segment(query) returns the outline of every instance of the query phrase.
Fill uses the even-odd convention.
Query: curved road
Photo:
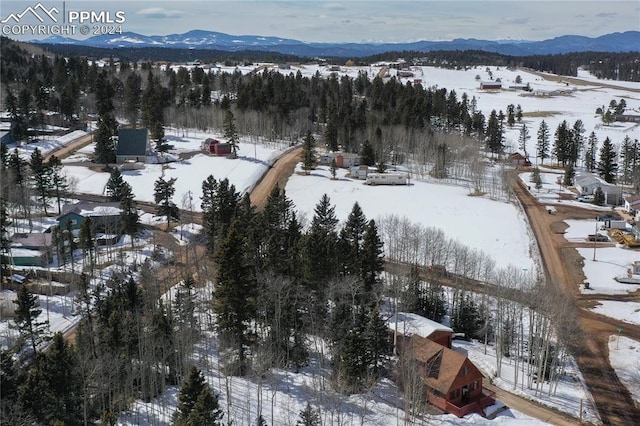
[[[636,407],[627,389],[619,380],[608,359],[608,337],[615,332],[617,326],[622,326],[636,336],[640,335],[640,327],[624,323],[611,318],[607,318],[582,308],[577,308],[575,314],[580,333],[578,337],[568,344],[598,409],[601,419],[605,425],[631,425],[640,424],[640,409]],[[523,207],[538,243],[549,284],[555,287],[555,294],[568,300],[565,306],[573,306],[579,297],[577,284],[581,281],[579,273],[566,260],[567,253],[554,237],[553,224],[560,220],[554,215],[550,215],[534,196],[530,194],[521,180],[517,179],[514,190]]]

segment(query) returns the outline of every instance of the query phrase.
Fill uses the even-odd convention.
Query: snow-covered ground
[[[609,343],[609,358],[611,365],[614,369],[620,380],[627,388],[631,394],[632,398],[636,401],[636,404],[640,404],[640,342],[620,335],[618,336],[610,336]]]
[[[498,267],[506,267],[511,264],[523,269],[534,270],[534,261],[531,255],[527,222],[525,215],[512,204],[500,201],[493,201],[487,198],[470,196],[468,188],[412,179],[409,186],[365,186],[364,181],[345,177],[347,170],[338,170],[337,180],[332,180],[329,167],[320,166],[309,175],[295,173],[289,180],[286,186],[286,194],[291,199],[302,216],[310,220],[313,215],[314,208],[325,192],[335,207],[335,212],[338,219],[344,221],[357,201],[368,219],[376,219],[389,215],[396,215],[426,226],[441,228],[447,236],[475,249],[484,251],[494,259]]]
[[[213,133],[167,129],[166,134],[168,143],[175,146],[174,153],[192,153],[191,158],[164,164],[147,164],[140,170],[122,171],[123,179],[131,185],[137,201],[154,202],[154,184],[159,177],[164,176],[165,180],[176,178],[173,202],[183,209],[185,198],[191,194],[194,211],[200,211],[200,197],[202,193],[202,183],[210,174],[219,180],[227,178],[231,184],[235,185],[237,191],[242,193],[250,191],[260,178],[279,156],[290,146],[286,143],[255,144],[247,139],[241,137],[237,159],[228,159],[224,157],[209,156],[200,152],[200,143],[209,137],[223,138]],[[92,170],[84,166],[70,165],[66,164],[63,169],[69,179],[75,182],[73,188],[76,193],[103,195],[110,173]],[[95,149],[94,145],[90,144],[74,157],[72,161],[83,161]]]
[[[597,306],[593,308],[595,312],[632,324],[640,325],[640,303],[627,301],[619,301],[601,300]]]

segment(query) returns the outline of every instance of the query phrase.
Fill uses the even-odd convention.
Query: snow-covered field
[[[409,186],[365,186],[364,181],[345,177],[347,170],[339,170],[336,180],[332,180],[329,167],[320,166],[309,175],[295,173],[289,180],[286,187],[286,194],[292,200],[299,212],[310,220],[313,215],[313,209],[325,192],[329,196],[334,207],[337,218],[344,221],[357,201],[368,219],[376,219],[383,216],[396,215],[426,226],[441,228],[447,236],[475,249],[484,251],[494,259],[498,267],[506,267],[511,264],[523,269],[533,270],[534,264],[530,249],[528,227],[525,215],[512,204],[500,201],[493,201],[487,198],[470,196],[468,188],[412,179]]]
[[[219,180],[227,178],[241,193],[249,192],[273,162],[289,147],[287,143],[254,144],[241,137],[237,159],[228,159],[224,157],[209,156],[200,152],[200,143],[208,137],[222,137],[213,133],[206,133],[194,131],[184,134],[183,130],[167,129],[166,133],[168,143],[174,145],[176,153],[192,153],[191,158],[163,164],[147,164],[140,170],[122,171],[123,179],[131,185],[137,201],[154,202],[154,183],[161,175],[166,180],[176,177],[174,203],[182,208],[186,197],[191,195],[193,202],[193,210],[200,211],[200,197],[202,193],[202,183],[210,174]],[[77,193],[104,195],[110,173],[91,170],[84,166],[71,165],[65,164],[63,169],[66,176],[75,182],[74,189]],[[95,146],[91,143],[72,159],[76,161],[86,160],[87,154],[93,152]]]

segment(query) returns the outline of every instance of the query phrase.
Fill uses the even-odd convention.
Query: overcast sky
[[[542,40],[569,34],[594,37],[609,33],[640,29],[640,1],[576,0],[555,1],[549,0],[470,1],[454,0],[443,1],[427,0],[403,1],[386,0],[310,1],[306,0],[284,1],[191,1],[187,0],[161,1],[42,1],[45,6],[62,8],[63,2],[66,10],[125,12],[126,20],[122,30],[149,35],[164,35],[184,32],[194,29],[210,30],[236,35],[252,35],[275,36],[311,42],[402,42],[422,40],[451,40],[455,38],[474,38],[490,40]],[[39,1],[2,1],[0,3],[0,16],[4,19],[12,13],[19,13],[29,6],[35,6]],[[16,36],[17,39],[33,38]]]

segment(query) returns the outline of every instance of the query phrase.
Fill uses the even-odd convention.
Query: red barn
[[[207,138],[206,140],[202,142],[201,149],[205,152],[210,154],[219,155],[228,155],[232,153],[232,149],[231,145],[227,143],[223,143],[216,139],[211,138]]]

